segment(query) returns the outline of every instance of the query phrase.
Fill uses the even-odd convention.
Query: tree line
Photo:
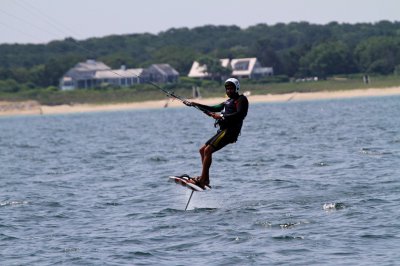
[[[54,41],[44,44],[0,44],[0,90],[17,91],[22,88],[31,89],[57,86],[61,76],[77,63],[90,58],[103,62],[113,68],[118,68],[122,65],[132,68],[146,67],[154,63],[168,63],[180,72],[181,76],[186,76],[194,60],[207,61],[223,58],[257,57],[262,65],[268,67],[273,66],[275,74],[290,77],[303,77],[316,76],[323,78],[333,75],[358,73],[387,75],[400,72],[400,22],[381,21],[376,23],[362,23],[352,24],[332,22],[324,25],[312,24],[307,22],[279,23],[274,25],[260,24],[243,29],[236,26],[216,26],[210,25],[193,28],[173,28],[158,34],[147,34],[113,35],[100,38],[91,38],[79,41],[72,38]]]

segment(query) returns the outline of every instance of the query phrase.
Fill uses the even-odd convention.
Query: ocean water
[[[212,120],[194,109],[186,107],[171,109],[0,118],[0,265],[378,265],[400,265],[400,96],[337,100],[251,104],[239,141],[216,153],[211,168],[211,191],[194,193],[187,211],[183,211],[190,195],[190,190],[168,181],[168,175],[175,174],[199,175],[200,171],[199,147],[215,132]]]

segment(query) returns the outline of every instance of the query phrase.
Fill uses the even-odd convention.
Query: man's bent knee
[[[208,145],[204,148],[204,154],[209,155],[210,155],[214,152],[214,148],[212,146]]]
[[[202,146],[199,150],[200,153],[203,154],[204,154],[204,153],[206,146],[205,144],[204,146]]]

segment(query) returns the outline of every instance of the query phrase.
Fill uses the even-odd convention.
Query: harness
[[[240,95],[237,99],[229,99],[224,102],[224,108],[223,112],[220,112],[224,115],[227,114],[231,114],[237,112],[239,103],[239,99],[243,96]],[[223,120],[216,120],[214,124],[214,125],[216,128],[218,124],[221,127],[225,121]]]

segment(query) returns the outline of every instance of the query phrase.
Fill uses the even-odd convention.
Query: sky
[[[383,20],[400,21],[400,0],[273,0],[205,0],[199,1],[181,0],[49,0],[0,0],[0,43],[45,43],[70,37],[80,40],[95,37],[114,35],[140,33],[148,33],[157,34],[168,29],[185,27],[192,28],[207,25],[234,25],[244,28],[261,23],[271,25],[278,23],[286,23],[304,21],[317,24],[326,24],[333,21],[352,24],[362,22],[373,23]]]

